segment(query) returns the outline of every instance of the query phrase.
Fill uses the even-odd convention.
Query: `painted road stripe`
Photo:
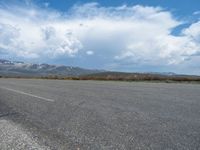
[[[20,91],[8,88],[4,87],[0,87],[2,89],[3,89],[17,93],[29,96],[43,100],[50,102],[55,102],[55,100],[42,97],[35,95],[27,93]]]

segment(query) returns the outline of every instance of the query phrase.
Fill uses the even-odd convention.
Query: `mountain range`
[[[68,66],[61,65],[39,64],[27,63],[20,61],[11,61],[3,59],[0,59],[0,77],[20,77],[34,78],[34,77],[38,78],[57,79],[66,79],[87,80],[114,80],[135,81],[143,81],[145,80],[150,81],[154,80],[158,81],[166,81],[170,80],[175,81],[196,81],[200,82],[200,76],[186,75],[182,75],[176,74],[172,72],[154,72],[138,73],[116,72],[101,70],[84,69],[84,68]]]
[[[55,76],[64,77],[69,76],[67,77],[73,76],[77,77],[76,76],[91,74],[103,72],[103,70],[96,70],[86,69],[78,67],[67,66],[61,65],[40,64],[24,63],[26,62],[18,61],[12,61],[1,59],[0,60],[0,76],[13,77],[36,77]]]

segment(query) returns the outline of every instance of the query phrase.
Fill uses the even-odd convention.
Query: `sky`
[[[33,63],[46,63],[71,66],[76,66],[93,69],[101,69],[117,71],[134,72],[172,72],[184,74],[191,74],[200,75],[200,0],[183,0],[179,1],[169,0],[92,0],[94,1],[86,0],[21,0],[0,0],[0,59],[18,60]]]

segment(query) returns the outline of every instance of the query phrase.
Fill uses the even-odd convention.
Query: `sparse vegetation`
[[[114,72],[101,72],[103,73],[89,74],[91,75],[73,76],[66,76],[53,75],[37,77],[31,77],[29,76],[25,77],[16,76],[0,76],[1,79],[1,77],[8,78],[25,78],[44,79],[63,80],[90,80],[109,81],[144,81],[163,82],[169,83],[174,82],[193,82],[200,83],[200,76],[182,75],[163,75],[157,74],[139,73],[132,73]]]
[[[100,73],[96,74],[81,76],[78,78],[81,80],[105,80],[122,81],[155,81],[174,82],[200,82],[200,76],[196,76],[178,75],[163,75],[157,74],[139,73],[131,73],[113,72],[103,72],[105,73]]]

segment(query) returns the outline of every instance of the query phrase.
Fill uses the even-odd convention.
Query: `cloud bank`
[[[71,59],[82,62],[85,60],[94,65],[93,68],[99,66],[106,69],[111,69],[122,70],[122,68],[133,71],[136,66],[142,67],[149,66],[157,68],[170,67],[175,68],[181,66],[188,68],[194,63],[200,63],[198,60],[200,52],[200,21],[192,24],[188,27],[184,29],[177,35],[173,35],[173,30],[184,22],[175,18],[171,12],[160,7],[154,7],[137,5],[135,6],[103,7],[96,3],[89,3],[82,5],[76,5],[66,12],[62,13],[51,9],[46,6],[43,9],[35,5],[21,7],[17,6],[0,7],[0,55],[28,59],[42,59],[45,61],[57,59]],[[194,73],[199,73],[200,71],[195,70]]]

